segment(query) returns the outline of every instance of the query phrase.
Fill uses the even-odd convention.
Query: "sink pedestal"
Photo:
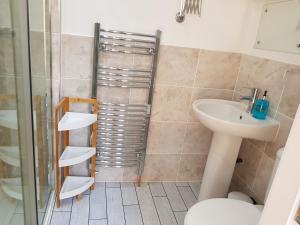
[[[204,173],[201,186],[199,197],[199,201],[208,199],[213,198],[222,198],[227,197],[227,195],[233,174],[236,162],[241,144],[242,140],[242,137],[238,137],[226,135],[216,132],[214,132],[212,140]]]

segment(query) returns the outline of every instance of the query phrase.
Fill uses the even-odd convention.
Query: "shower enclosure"
[[[52,189],[53,172],[52,135],[52,117],[51,92],[50,27],[49,0],[0,0],[0,7],[0,219],[0,225],[35,225],[43,223]]]

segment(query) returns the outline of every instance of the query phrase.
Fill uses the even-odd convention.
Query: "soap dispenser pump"
[[[258,99],[255,104],[254,108],[252,112],[253,117],[257,119],[264,120],[265,120],[268,113],[269,107],[269,101],[267,99],[267,92],[265,89],[262,99]]]

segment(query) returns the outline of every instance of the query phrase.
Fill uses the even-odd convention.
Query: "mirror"
[[[283,0],[279,1],[274,1],[267,3],[264,5],[259,28],[255,45],[255,48],[267,50],[279,51],[291,53],[300,53],[300,0]]]

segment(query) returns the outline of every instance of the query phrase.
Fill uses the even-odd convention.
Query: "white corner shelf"
[[[3,178],[5,179],[1,179],[1,186],[4,193],[8,196],[14,199],[21,200],[22,200],[22,187],[21,178]]]
[[[79,147],[67,146],[65,150],[63,152],[59,160],[59,167],[64,167],[73,165],[81,163],[90,158],[96,154],[96,148],[92,147]]]
[[[14,130],[18,129],[17,112],[16,110],[0,110],[0,125]]]
[[[63,131],[77,129],[86,127],[92,124],[97,121],[97,115],[95,114],[82,113],[70,112],[66,112],[59,122],[58,125],[58,131]]]
[[[94,183],[94,178],[92,177],[87,177],[71,176],[67,176],[63,184],[59,197],[60,199],[64,199],[73,197],[82,193],[92,186]]]
[[[0,146],[0,160],[1,160],[7,164],[16,167],[20,167],[20,156],[19,147],[17,146]]]
[[[23,190],[22,182],[20,177],[16,177],[18,178],[5,178],[1,179],[1,187],[4,193],[8,196],[14,199],[21,200],[23,199],[23,194],[22,190]],[[39,201],[39,183],[37,178],[37,198]]]

